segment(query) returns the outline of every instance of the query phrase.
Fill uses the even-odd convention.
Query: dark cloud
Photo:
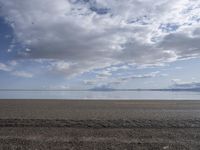
[[[196,57],[200,55],[200,45],[199,40],[200,42],[200,36],[198,37],[194,37],[191,35],[184,33],[174,33],[166,36],[164,38],[159,44],[160,47],[164,49],[168,49],[173,51],[177,54],[179,58],[187,58],[195,56]]]

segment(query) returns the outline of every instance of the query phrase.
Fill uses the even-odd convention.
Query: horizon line
[[[200,91],[200,88],[161,88],[145,89],[146,88],[142,89],[144,88],[127,89],[116,89],[112,88],[104,89],[97,89],[99,88],[95,89],[95,88],[93,89],[0,89],[0,91]]]

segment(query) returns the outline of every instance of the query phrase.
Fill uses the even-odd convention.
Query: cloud
[[[128,70],[130,67],[126,65],[121,65],[119,66],[114,66],[107,68],[107,71],[113,72],[121,70]]]
[[[158,71],[154,72],[153,72],[146,74],[144,74],[140,75],[142,74],[136,75],[134,75],[126,77],[121,77],[120,79],[121,81],[125,81],[137,79],[153,78],[159,75],[160,72]]]
[[[33,76],[33,74],[28,72],[22,71],[15,71],[11,73],[13,75],[19,77],[28,78],[32,78]]]
[[[8,72],[12,70],[11,67],[10,67],[7,65],[3,63],[0,63],[0,71],[4,71]]]
[[[174,83],[172,87],[174,88],[183,89],[200,89],[200,82],[193,81],[191,82],[184,82],[179,79],[174,79],[172,80]]]
[[[200,34],[197,36],[190,35],[185,33],[175,33],[165,36],[165,37],[162,42],[158,43],[160,44],[160,47],[162,47],[166,49],[172,49],[173,51],[177,56],[177,57],[181,58],[196,57],[200,55],[199,50],[200,52],[200,43],[199,45],[200,38]]]
[[[84,80],[84,84],[91,86],[100,87],[107,87],[111,88],[112,87],[116,87],[116,86],[121,84],[125,82],[128,82],[132,80],[141,79],[146,79],[153,78],[158,76],[162,76],[159,71],[155,71],[157,72],[153,72],[146,74],[141,74],[129,76],[123,77],[119,77],[113,78],[115,77],[105,78],[99,78],[98,75],[96,79],[88,80]]]
[[[106,85],[101,84],[103,85],[98,85],[94,87],[91,89],[89,90],[93,90],[96,91],[94,90],[99,91],[111,91],[114,89],[108,84],[104,84]]]
[[[175,1],[167,0],[131,0],[126,2],[115,0],[110,1],[106,0],[28,0],[0,0],[1,10],[1,16],[5,18],[8,24],[12,26],[14,32],[16,44],[22,46],[13,48],[11,52],[15,57],[23,59],[42,59],[49,62],[50,72],[56,72],[67,76],[76,75],[96,69],[108,67],[117,64],[135,64],[139,66],[154,66],[168,62],[172,62],[181,59],[199,57],[200,53],[200,46],[199,42],[200,38],[199,26],[200,20],[200,2],[197,0],[179,0]]]
[[[101,78],[99,79],[103,78],[102,79],[110,77],[117,72],[127,71],[129,68],[129,66],[125,65],[119,65],[115,66],[111,66],[98,70],[93,71],[93,73],[95,73],[96,74],[96,78]]]
[[[10,75],[21,77],[28,78],[32,78],[33,76],[33,74],[29,72],[23,71],[19,71],[18,68],[15,67],[19,64],[15,61],[9,61],[11,62],[6,63],[8,64],[0,63],[0,71],[8,72]]]
[[[91,61],[84,61],[80,63],[80,61],[76,62],[69,62],[61,60],[41,60],[41,63],[47,63],[48,69],[52,74],[59,74],[64,75],[68,77],[74,76],[82,74],[86,72],[88,72],[97,68],[102,69],[116,63],[112,60],[109,60],[105,61],[105,59],[101,59],[103,60],[96,60],[89,62]],[[99,74],[103,75],[104,74],[105,76],[105,71],[104,73],[100,73],[99,71]]]
[[[112,76],[112,73],[106,70],[102,70],[104,71],[99,72],[97,76],[101,78],[102,77],[107,77]]]
[[[47,87],[44,88],[47,88],[49,90],[69,90],[71,88],[67,85],[51,85]]]

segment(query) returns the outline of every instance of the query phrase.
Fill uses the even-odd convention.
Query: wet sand
[[[94,101],[84,100],[15,100],[0,100],[0,149],[55,149],[103,149],[148,149],[176,149],[180,150],[189,149],[200,149],[200,101],[145,101],[112,100],[106,101],[96,100]]]

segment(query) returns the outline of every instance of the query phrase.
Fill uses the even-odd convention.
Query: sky
[[[177,88],[200,88],[200,14],[200,0],[128,0],[124,1],[118,0],[34,0],[0,0],[0,89],[83,89],[104,88],[128,89]]]

